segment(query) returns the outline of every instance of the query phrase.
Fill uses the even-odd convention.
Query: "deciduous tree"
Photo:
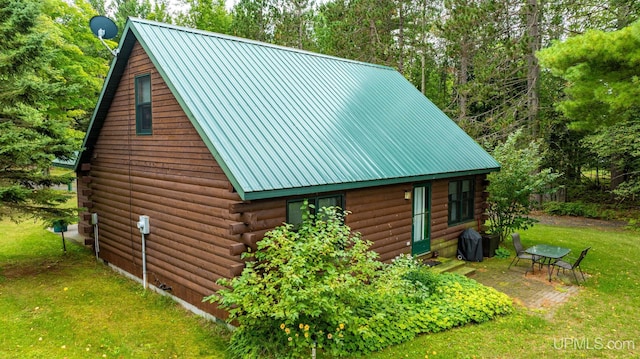
[[[76,0],[74,4],[63,0],[44,0],[42,9],[48,20],[38,29],[46,33],[46,51],[50,52],[52,57],[52,66],[60,72],[65,84],[65,90],[61,92],[50,105],[55,108],[58,116],[63,116],[72,123],[72,128],[77,131],[82,132],[86,131],[105,77],[108,71],[108,64],[113,57],[97,39],[88,26],[89,19],[96,14],[84,0]]]
[[[514,231],[527,228],[536,222],[527,215],[533,207],[532,195],[546,192],[551,190],[550,185],[560,174],[551,173],[551,169],[539,169],[543,158],[542,148],[539,141],[529,141],[524,136],[522,130],[518,130],[507,138],[505,143],[495,148],[492,154],[501,165],[501,170],[488,175],[489,184],[488,189],[489,195],[488,202],[489,206],[488,210],[491,232],[499,235],[501,241]]]
[[[224,0],[185,0],[188,9],[177,16],[177,24],[203,30],[221,33],[228,33],[233,19],[226,9]]]

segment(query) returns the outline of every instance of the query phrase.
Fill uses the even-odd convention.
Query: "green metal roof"
[[[78,155],[79,155],[79,151],[75,151],[73,155],[68,159],[64,159],[58,158],[54,159],[52,163],[53,167],[63,168],[70,169],[74,169],[76,164]]]
[[[353,61],[207,32],[139,19],[129,19],[120,44],[120,55],[114,60],[85,140],[85,147],[90,148],[95,140],[135,40],[139,41],[208,147],[242,198],[248,200],[417,181],[493,171],[500,165],[471,138],[399,73],[391,68]]]

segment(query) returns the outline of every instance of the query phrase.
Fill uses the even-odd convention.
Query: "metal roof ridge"
[[[233,41],[280,50],[316,57],[324,58],[333,60],[378,68],[393,71],[398,71],[394,67],[388,66],[349,59],[339,57],[315,52],[311,51],[284,46],[246,38],[220,33],[181,26],[134,17],[129,17],[129,23],[140,23],[153,26],[162,27],[173,30],[186,32]]]

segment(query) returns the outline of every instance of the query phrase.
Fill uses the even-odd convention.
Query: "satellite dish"
[[[105,39],[111,39],[115,37],[118,33],[118,29],[115,23],[110,19],[104,16],[95,16],[90,19],[89,24],[92,31],[97,37]]]
[[[89,20],[89,25],[94,35],[98,37],[105,47],[115,56],[117,56],[120,50],[116,49],[112,50],[104,41],[104,39],[111,39],[118,35],[118,29],[115,23],[110,19],[104,16],[94,16]]]

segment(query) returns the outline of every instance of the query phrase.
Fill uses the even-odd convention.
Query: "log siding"
[[[399,255],[411,253],[412,218],[412,201],[404,198],[405,191],[412,191],[413,184],[409,184],[375,187],[346,191],[344,197],[346,210],[352,213],[346,217],[346,223],[353,231],[361,233],[363,238],[372,242],[371,249],[380,254],[380,260],[387,262]],[[476,228],[486,220],[485,209],[486,194],[485,190],[486,186],[485,175],[475,176],[474,197],[474,219],[467,222],[449,226],[448,221],[448,183],[461,178],[444,179],[431,182],[431,251],[438,251],[442,256],[451,257],[456,255],[458,235],[465,229],[471,227]],[[242,213],[243,218],[248,219],[253,223],[262,223],[262,225],[244,226],[243,243],[255,249],[255,243],[263,237],[266,231],[286,221],[286,203],[288,198],[256,201],[230,207],[231,213]]]
[[[230,278],[240,273],[244,265],[239,255],[244,249],[241,234],[231,233],[230,226],[242,222],[241,215],[229,213],[230,205],[242,202],[223,172],[140,45],[136,43],[92,153],[88,171],[79,171],[78,190],[78,204],[99,215],[100,256],[103,260],[142,278],[141,235],[136,226],[139,215],[148,215],[150,219],[151,233],[146,236],[148,282],[153,285],[164,284],[172,288],[172,294],[220,318],[225,318],[227,314],[210,304],[202,303],[202,298],[219,288],[214,281],[220,278]],[[135,92],[135,77],[144,74],[151,75],[153,131],[151,135],[136,135]],[[92,227],[88,213],[82,216],[80,227],[90,243],[92,236]]]

